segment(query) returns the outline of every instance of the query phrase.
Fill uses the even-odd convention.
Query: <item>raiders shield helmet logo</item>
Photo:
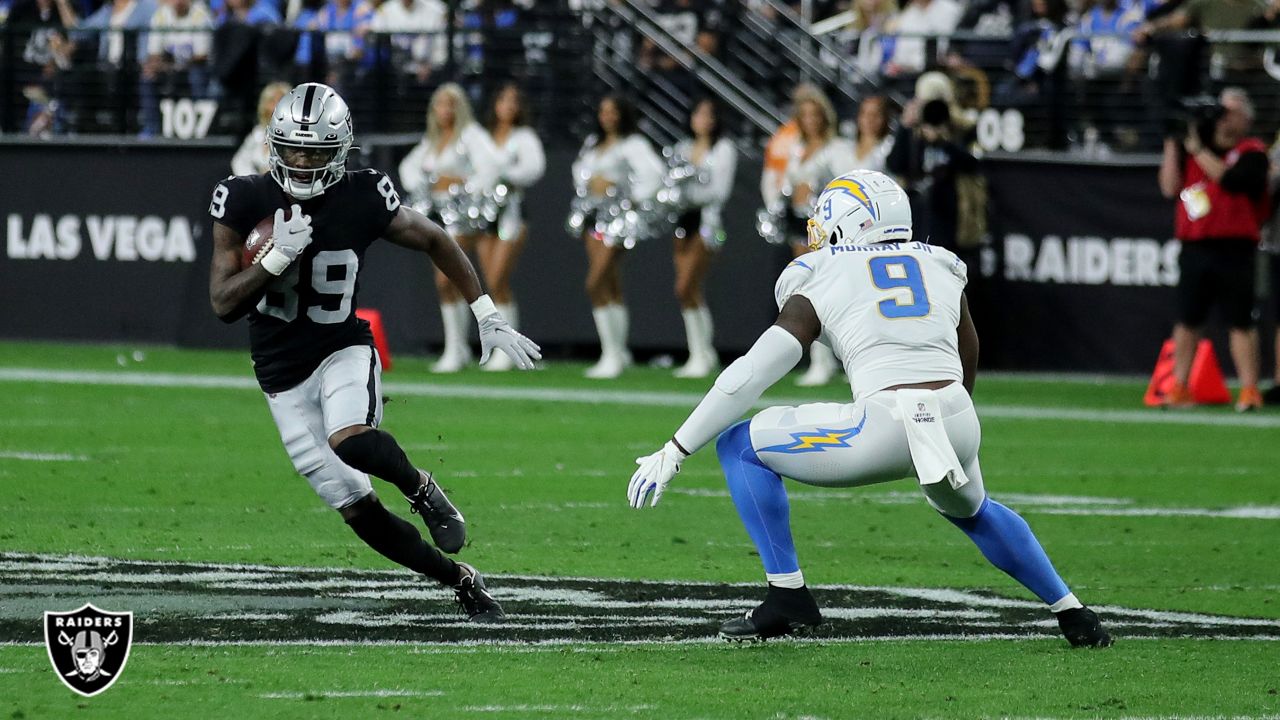
[[[105,612],[88,603],[73,612],[44,612],[44,631],[47,649],[52,664],[62,682],[75,692],[87,697],[96,695],[108,689],[117,680],[127,661],[132,639],[132,612]]]

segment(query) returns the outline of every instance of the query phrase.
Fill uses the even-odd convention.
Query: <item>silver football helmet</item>
[[[317,83],[304,83],[294,88],[282,97],[272,113],[267,130],[270,174],[287,194],[298,200],[314,198],[341,180],[345,172],[345,163],[354,139],[351,113],[347,104],[337,92],[329,86]]]

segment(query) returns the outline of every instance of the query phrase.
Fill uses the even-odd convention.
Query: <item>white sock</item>
[[[628,307],[620,303],[616,303],[611,306],[613,309],[615,326],[617,334],[616,338],[619,344],[620,349],[626,349],[629,336],[630,320]]]
[[[500,314],[506,319],[513,329],[518,329],[519,325],[518,312],[518,308],[514,302],[503,304],[497,304],[496,307]]]
[[[713,339],[714,337],[714,328],[711,314],[707,305],[702,305],[697,309],[701,322],[701,339],[703,342],[703,352],[713,364],[718,363],[718,357],[714,347]]]
[[[804,577],[801,571],[799,570],[789,573],[766,573],[767,582],[771,585],[783,588],[796,589],[805,587]]]
[[[691,363],[702,351],[701,346],[702,324],[699,309],[683,309],[681,314],[685,329],[689,356]]]
[[[614,352],[613,314],[612,306],[593,307],[592,314],[600,341],[601,353],[602,358]]]
[[[468,309],[466,304],[461,302],[441,303],[441,313],[444,332],[444,348],[441,356],[447,356],[453,353],[458,353],[462,351],[462,346],[465,342],[464,328],[463,321],[466,319],[460,316],[458,310],[461,309],[464,313]]]
[[[1068,593],[1067,595],[1051,605],[1049,609],[1053,613],[1057,613],[1072,609],[1082,608],[1083,606],[1073,593]]]
[[[823,343],[815,341],[810,345],[810,362],[812,367],[820,368],[828,372],[834,372],[836,361],[835,357],[831,349]]]

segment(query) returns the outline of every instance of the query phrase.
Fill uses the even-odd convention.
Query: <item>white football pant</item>
[[[884,482],[916,475],[903,421],[898,416],[894,391],[881,391],[848,404],[826,403],[771,407],[754,416],[750,423],[751,443],[761,461],[778,474],[811,485],[827,487],[852,487]],[[956,490],[946,481],[920,486],[932,506],[952,517],[970,517],[976,513],[985,497],[978,457],[981,434],[980,425],[970,397],[961,384],[954,383],[936,391],[947,436],[969,482]]]
[[[372,492],[369,476],[341,462],[329,445],[328,438],[338,430],[355,425],[379,426],[382,417],[381,366],[376,354],[370,346],[351,346],[331,354],[302,384],[283,392],[265,395],[285,447],[297,472],[305,477],[319,496],[334,509],[346,507]]]

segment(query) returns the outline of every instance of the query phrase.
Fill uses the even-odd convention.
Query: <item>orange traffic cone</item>
[[[383,369],[389,371],[392,367],[392,360],[380,312],[378,310],[361,308],[356,310],[356,316],[369,324],[375,347],[381,360]]]
[[[1189,377],[1188,389],[1195,404],[1228,404],[1231,400],[1231,395],[1226,385],[1211,342],[1205,338],[1198,342]],[[1162,406],[1176,383],[1174,372],[1174,341],[1170,339],[1163,344],[1144,399],[1146,406]]]

